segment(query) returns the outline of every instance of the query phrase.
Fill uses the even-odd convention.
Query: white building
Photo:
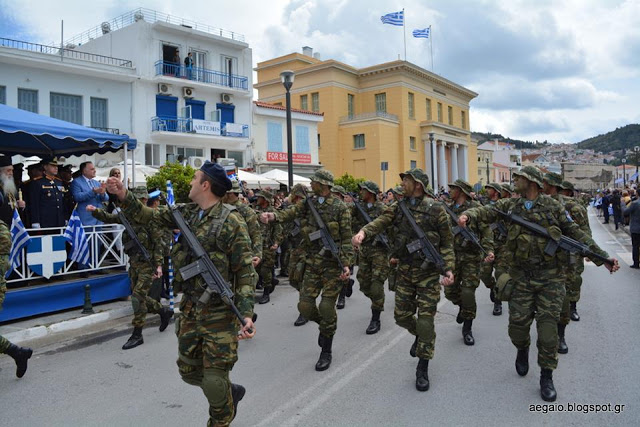
[[[134,159],[148,165],[158,166],[182,156],[209,159],[220,157],[235,158],[239,167],[252,167],[247,152],[250,143],[252,68],[252,54],[242,35],[145,9],[137,9],[91,29],[66,41],[62,54],[58,48],[0,39],[0,64],[0,100],[11,106],[33,110],[34,106],[38,113],[93,127],[114,128],[137,139],[138,146]],[[188,52],[192,52],[193,66],[187,70],[184,60]],[[178,50],[179,64],[173,61]]]
[[[253,141],[252,146],[256,172],[261,174],[273,169],[287,170],[287,146],[286,107],[279,105],[258,101],[254,103],[253,126]],[[310,176],[320,167],[318,153],[318,133],[317,129],[318,123],[323,121],[323,114],[304,110],[292,109],[292,140],[293,174],[305,176]]]
[[[488,150],[493,151],[493,162],[501,165],[511,170],[512,171],[519,170],[522,165],[522,150],[516,149],[514,145],[499,141],[497,139],[493,141],[487,141],[478,146],[478,150]]]

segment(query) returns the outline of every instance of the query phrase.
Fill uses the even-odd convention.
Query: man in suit
[[[84,162],[79,165],[80,176],[72,181],[70,187],[73,198],[78,205],[76,210],[79,216],[81,221],[84,226],[95,225],[101,225],[102,222],[93,217],[90,212],[86,212],[86,206],[90,205],[101,207],[103,202],[108,202],[108,195],[106,192],[106,184],[102,184],[94,179],[96,175],[96,169],[92,162]]]

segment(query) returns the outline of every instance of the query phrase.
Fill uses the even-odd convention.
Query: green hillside
[[[620,128],[616,128],[615,130],[602,135],[595,136],[582,141],[577,144],[579,148],[588,149],[592,149],[598,152],[608,153],[613,151],[625,149],[628,151],[632,151],[634,146],[640,146],[640,124],[631,124]]]

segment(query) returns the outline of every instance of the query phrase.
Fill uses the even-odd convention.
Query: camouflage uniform
[[[262,248],[263,246],[262,229],[255,211],[248,205],[239,200],[234,203],[230,203],[231,206],[235,207],[237,211],[243,218],[247,224],[252,246],[252,253],[254,257],[262,258]],[[233,180],[232,183],[232,190],[229,192],[240,194],[241,190],[237,181]]]
[[[9,256],[12,243],[11,242],[11,234],[6,224],[2,221],[0,221],[0,309],[1,311],[7,289],[5,276],[10,267],[9,262]],[[4,354],[9,348],[11,344],[8,340],[0,335],[0,354]]]
[[[580,293],[582,282],[582,274],[584,271],[584,258],[579,256],[573,255],[570,261],[567,282],[567,291],[568,301],[566,309],[563,306],[563,317],[570,314],[572,320],[579,320],[576,310],[576,305],[580,298]],[[566,207],[567,211],[584,232],[591,235],[591,231],[588,219],[588,213],[586,208],[580,201],[573,197],[564,196],[567,201]],[[570,182],[564,181],[560,186],[564,190],[574,191],[574,187]]]
[[[201,387],[209,402],[209,425],[229,425],[234,416],[234,410],[229,373],[237,360],[239,322],[227,305],[215,294],[206,305],[197,302],[206,286],[200,274],[185,282],[179,273],[180,269],[191,261],[191,252],[181,238],[171,251],[176,273],[174,288],[176,292],[183,292],[179,315],[175,324],[179,355],[177,363],[181,377],[186,383]],[[251,262],[252,254],[251,243],[246,223],[233,206],[218,203],[206,210],[201,210],[194,202],[177,206],[220,273],[234,291],[234,301],[243,318],[251,318],[253,314],[255,271]],[[125,215],[141,223],[151,223],[155,227],[175,229],[176,225],[168,208],[163,206],[153,210],[144,206],[129,192],[123,204]]]
[[[299,291],[303,279],[305,268],[305,249],[303,244],[303,237],[300,219],[295,219],[289,228],[288,238],[290,243],[288,267],[289,267],[288,273],[290,285]],[[303,202],[307,195],[305,187],[300,183],[292,188],[291,194],[303,198]]]
[[[264,288],[264,293],[269,294],[273,289],[272,280],[273,282],[273,272],[275,264],[276,252],[270,248],[274,245],[279,245],[282,240],[282,228],[281,224],[273,223],[268,224],[260,223],[262,240],[262,257],[260,265],[258,267],[258,272]],[[258,205],[256,207],[256,211],[258,215],[267,212],[275,212],[273,205],[273,194],[262,190],[257,196],[265,199],[268,203],[267,207],[263,208]]]
[[[488,289],[492,290],[492,296],[493,294],[493,289],[495,285],[495,279],[493,275],[494,265],[495,261],[490,262],[482,264],[479,275],[480,279]],[[499,250],[498,240],[501,239],[501,235],[495,227],[491,227],[493,232],[494,248],[496,252]],[[485,189],[488,188],[492,188],[497,191],[500,196],[502,189],[501,184],[493,183],[489,184],[485,185]],[[484,205],[492,205],[496,202],[488,198],[481,203]],[[496,256],[497,259],[497,253]]]
[[[519,226],[509,223],[506,247],[514,255],[508,272],[515,284],[509,303],[509,335],[514,346],[521,351],[528,351],[530,344],[530,327],[535,318],[538,332],[538,364],[542,369],[552,370],[557,367],[557,348],[558,339],[557,326],[565,293],[564,281],[561,272],[562,268],[557,255],[550,256],[543,252],[548,240],[538,236]],[[602,249],[567,216],[563,206],[547,195],[540,194],[533,202],[525,198],[500,200],[493,206],[502,211],[520,215],[525,219],[541,225],[557,238],[565,234],[588,245],[593,251],[603,256],[609,257]],[[472,209],[464,213],[469,217],[469,224],[476,222],[492,223],[500,218],[491,205]],[[542,186],[542,177],[534,167],[525,167],[520,171],[514,173]]]

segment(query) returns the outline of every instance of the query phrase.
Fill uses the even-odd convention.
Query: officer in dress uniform
[[[64,195],[66,191],[63,181],[57,177],[58,169],[58,161],[54,158],[43,160],[44,174],[41,178],[35,179],[29,186],[30,216],[32,228],[63,227],[68,217],[65,204]]]

